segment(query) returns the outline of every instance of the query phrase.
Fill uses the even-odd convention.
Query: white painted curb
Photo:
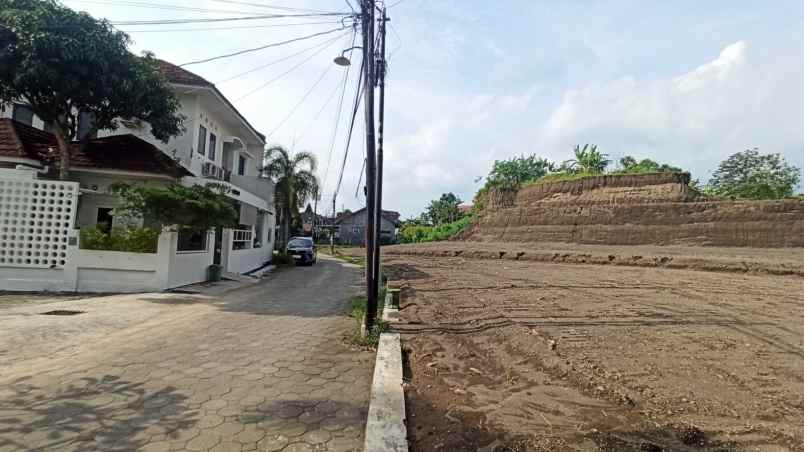
[[[408,451],[403,380],[401,341],[399,333],[381,333],[379,341],[371,393],[371,397],[365,434],[364,452],[404,452]]]

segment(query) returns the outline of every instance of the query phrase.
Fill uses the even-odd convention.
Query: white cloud
[[[804,100],[804,88],[801,83],[804,71],[800,63],[800,49],[774,49],[774,53],[752,54],[745,42],[739,41],[725,47],[717,58],[688,72],[671,78],[655,80],[641,80],[629,77],[567,91],[542,128],[542,143],[550,149],[569,149],[573,144],[592,142],[616,157],[628,154],[670,162],[692,170],[695,177],[707,178],[707,173],[728,155],[755,146],[766,152],[781,152],[800,167],[804,161],[804,132],[798,111]]]

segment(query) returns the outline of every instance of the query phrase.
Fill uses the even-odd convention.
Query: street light
[[[343,50],[340,56],[333,59],[334,63],[341,66],[347,67],[351,65],[351,60],[345,56],[345,53],[355,49],[363,49],[359,46],[356,46]]]

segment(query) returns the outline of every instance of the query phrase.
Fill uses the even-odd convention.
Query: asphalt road
[[[0,451],[36,450],[105,451],[208,451],[338,451],[361,450],[374,358],[373,353],[351,349],[344,339],[355,323],[344,314],[348,296],[359,290],[359,269],[322,256],[316,266],[282,269],[257,284],[215,297],[168,294],[147,294],[37,303],[18,303],[0,313]],[[39,310],[69,307],[86,311],[76,316],[41,316]]]

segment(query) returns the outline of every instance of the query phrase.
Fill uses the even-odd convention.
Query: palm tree
[[[607,158],[608,154],[603,154],[598,151],[596,145],[585,144],[583,148],[578,145],[574,148],[575,159],[565,162],[564,166],[578,172],[593,174],[599,174],[604,172],[606,168],[612,161]]]
[[[275,145],[266,150],[264,156],[264,166],[261,171],[263,175],[270,178],[275,182],[276,202],[281,214],[281,242],[284,247],[287,243],[289,238],[291,218],[299,216],[300,206],[305,204],[310,199],[316,197],[319,190],[319,182],[314,173],[317,167],[317,159],[312,153],[302,151],[292,155],[287,149],[279,145]]]

